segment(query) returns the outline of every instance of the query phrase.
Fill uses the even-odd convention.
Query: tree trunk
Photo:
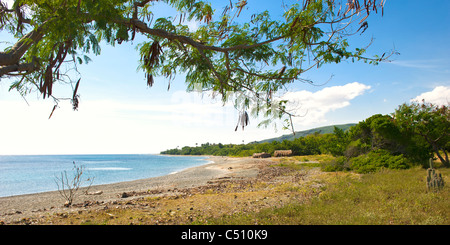
[[[432,144],[433,149],[435,152],[437,156],[444,165],[446,167],[450,167],[450,165],[449,161],[448,156],[445,150],[443,151],[445,155],[445,159],[442,157],[439,151],[439,149],[437,145],[436,144]]]
[[[41,26],[40,27],[23,36],[15,45],[14,43],[13,47],[7,52],[0,52],[0,66],[16,65],[22,57],[31,46],[32,44],[37,42],[42,39],[43,35]]]
[[[443,150],[445,156],[445,160],[444,164],[446,167],[450,167],[450,163],[447,152],[446,150]]]

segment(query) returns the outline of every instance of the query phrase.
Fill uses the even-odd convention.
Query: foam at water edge
[[[87,170],[93,170],[108,171],[116,171],[131,170],[132,168],[115,167],[100,167],[98,168],[87,168]]]

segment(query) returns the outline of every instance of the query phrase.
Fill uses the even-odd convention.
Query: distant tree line
[[[303,137],[291,141],[285,140],[281,142],[275,141],[268,143],[269,142],[261,143],[237,144],[220,144],[222,143],[214,144],[207,143],[194,147],[185,146],[180,149],[172,149],[161,152],[161,154],[182,155],[203,155],[226,156],[241,156],[239,157],[251,156],[255,153],[265,152],[273,155],[274,151],[279,150],[292,150],[294,155],[311,155],[328,153],[328,151],[324,145],[327,140],[333,138],[333,134],[322,134],[316,133],[316,134]]]
[[[390,115],[376,114],[362,121],[345,131],[335,127],[333,134],[321,134],[317,133],[292,140],[274,141],[270,143],[230,144],[213,144],[207,143],[194,147],[186,146],[180,149],[172,149],[161,152],[161,154],[186,155],[242,156],[250,156],[254,153],[266,152],[272,154],[277,150],[292,150],[293,155],[304,155],[331,154],[337,158],[325,166],[325,170],[331,171],[342,170],[353,170],[359,172],[371,172],[383,167],[387,168],[400,169],[408,168],[413,165],[426,165],[429,158],[436,156],[445,167],[450,167],[448,156],[450,148],[450,115],[448,106],[439,106],[424,102],[422,103],[403,104]]]

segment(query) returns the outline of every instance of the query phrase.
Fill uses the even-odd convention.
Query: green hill
[[[357,125],[354,123],[348,123],[350,124],[334,125],[320,127],[307,130],[300,131],[296,131],[295,134],[289,134],[274,138],[266,139],[261,141],[253,142],[254,143],[261,143],[277,141],[281,142],[284,140],[289,140],[287,141],[293,140],[297,138],[304,137],[308,135],[317,133],[322,134],[334,133],[333,132],[335,127],[339,128],[345,131],[349,129],[352,126]]]

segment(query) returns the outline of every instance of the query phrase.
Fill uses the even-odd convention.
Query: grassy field
[[[426,186],[426,170],[419,167],[407,170],[383,170],[374,174],[355,175],[351,173],[331,173],[323,176],[321,180],[325,185],[319,195],[310,199],[306,204],[291,203],[279,208],[269,208],[259,212],[234,215],[208,220],[208,224],[254,224],[256,220],[258,224],[268,224],[272,225],[281,224],[327,225],[450,225],[450,198],[449,187],[445,186],[440,192],[428,192]],[[449,183],[450,169],[438,169],[444,177],[445,183]],[[284,163],[285,167],[299,168],[300,165]]]
[[[218,182],[212,185],[164,197],[147,197],[121,203],[111,203],[91,210],[75,213],[64,213],[49,216],[39,222],[45,224],[207,224],[226,225],[230,224],[243,225],[265,224],[270,225],[387,225],[450,225],[450,199],[448,183],[450,183],[450,169],[438,168],[448,186],[437,192],[428,192],[426,186],[426,170],[419,167],[406,170],[384,170],[370,174],[357,174],[349,172],[320,172],[320,163],[331,159],[328,155],[314,156],[295,157],[276,159],[275,163],[266,167],[261,175],[256,180],[228,181]]]

